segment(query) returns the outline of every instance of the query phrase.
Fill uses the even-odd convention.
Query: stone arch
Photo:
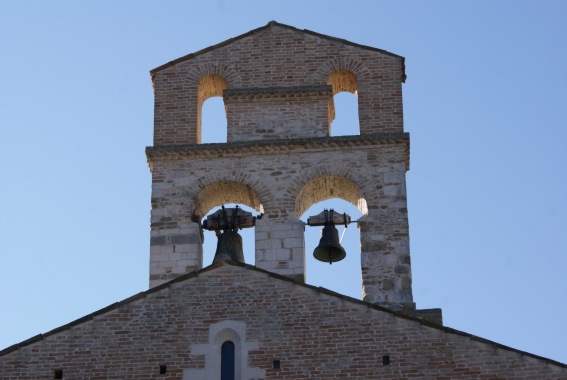
[[[220,350],[223,343],[227,341],[232,341],[235,346],[235,379],[240,380],[261,379],[265,378],[265,370],[258,368],[248,366],[249,351],[257,350],[259,347],[259,342],[255,341],[248,341],[246,337],[246,324],[240,321],[227,320],[212,324],[209,326],[209,338],[207,343],[197,344],[191,344],[191,355],[205,355],[205,367],[201,369],[185,369],[183,372],[183,380],[204,380],[220,378],[221,359]]]
[[[298,218],[311,206],[318,202],[332,198],[340,198],[356,206],[364,216],[368,213],[367,203],[363,193],[359,186],[352,181],[344,177],[332,175],[315,177],[308,181],[301,189],[298,193],[296,199],[296,206],[295,213]]]
[[[222,204],[233,203],[242,204],[253,208],[263,214],[263,207],[258,194],[252,187],[240,182],[223,180],[213,183],[201,189],[194,198],[194,212],[201,217],[205,216],[212,208]]]

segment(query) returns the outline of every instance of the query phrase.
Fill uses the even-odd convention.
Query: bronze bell
[[[213,263],[221,261],[230,260],[242,263],[245,263],[244,259],[242,241],[241,237],[236,230],[226,230],[221,234],[218,237],[217,247]]]
[[[334,262],[340,261],[346,257],[346,253],[343,247],[341,246],[338,234],[338,231],[333,224],[328,224],[323,227],[322,236],[319,245],[314,249],[313,255],[316,259],[323,262],[327,262],[331,264]]]

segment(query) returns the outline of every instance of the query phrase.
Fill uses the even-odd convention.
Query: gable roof
[[[513,348],[470,334],[411,316],[388,309],[375,304],[370,303],[337,293],[325,288],[306,284],[281,275],[258,268],[252,265],[230,261],[224,262],[218,262],[200,270],[188,273],[168,282],[132,296],[121,301],[117,302],[67,324],[54,329],[46,333],[37,335],[20,343],[15,344],[0,351],[0,357],[15,351],[21,348],[41,341],[50,336],[70,329],[75,326],[91,321],[97,317],[146,297],[151,294],[159,292],[170,287],[174,284],[186,281],[190,281],[208,272],[218,270],[225,266],[230,266],[235,269],[247,270],[266,275],[277,281],[287,282],[311,291],[315,294],[316,293],[324,294],[354,305],[361,305],[370,309],[390,314],[397,318],[399,318],[417,322],[424,326],[435,329],[445,333],[468,338],[471,340],[491,345],[496,348],[518,353],[527,356],[567,369],[567,365],[553,360]]]
[[[402,69],[402,76],[404,83],[406,78],[405,69],[405,58],[399,55],[381,49],[359,44],[346,40],[305,29],[301,29],[274,21],[270,21],[269,23],[262,27],[257,28],[245,33],[208,47],[181,57],[160,66],[149,71],[153,81],[155,74],[165,69],[203,54],[231,44],[246,37],[263,32],[263,31],[275,26],[285,28],[290,30],[325,39],[338,42],[355,47],[370,51],[377,52],[401,59]]]

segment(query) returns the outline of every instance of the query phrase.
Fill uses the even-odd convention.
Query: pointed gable
[[[336,43],[361,49],[375,52],[395,57],[400,59],[402,64],[404,63],[404,57],[395,54],[381,49],[355,43],[347,40],[334,37],[312,31],[305,29],[301,29],[274,21],[270,21],[269,23],[263,26],[219,43],[181,57],[162,65],[150,71],[152,78],[156,73],[183,62],[188,61],[200,55],[214,51],[238,42],[243,39],[253,36],[258,39],[265,37],[270,28],[280,28],[308,36],[312,36],[322,40],[326,40],[330,43]],[[402,81],[406,80],[405,70],[405,66],[402,66]],[[272,47],[277,48],[277,46]]]
[[[0,369],[6,378],[47,378],[54,368],[63,370],[65,378],[104,378],[108,379],[149,378],[156,376],[161,366],[171,378],[211,379],[219,357],[215,347],[225,341],[232,341],[236,347],[242,378],[266,379],[276,377],[290,379],[319,378],[405,378],[409,377],[452,378],[495,377],[505,374],[511,378],[564,378],[567,374],[567,366],[434,324],[425,322],[322,289],[302,284],[244,264],[219,263],[195,273],[184,276],[58,329],[39,338],[0,352]]]
[[[201,140],[201,108],[205,100],[212,96],[223,96],[227,110],[229,143],[232,135],[237,136],[233,141],[239,141],[239,136],[244,136],[248,139],[308,137],[328,136],[330,123],[334,117],[333,94],[342,91],[357,93],[359,108],[360,135],[380,132],[397,133],[403,131],[401,85],[406,79],[403,57],[378,49],[273,22],[265,26],[172,61],[151,71],[155,97],[155,110],[154,145],[170,145],[199,144]],[[242,96],[238,99],[237,94],[247,94],[249,100],[285,98],[287,102],[275,102],[273,106],[282,115],[297,115],[296,119],[290,120],[290,127],[281,131],[274,129],[267,136],[254,134],[261,126],[246,130],[254,119],[247,116],[246,109],[240,106]],[[289,99],[298,100],[291,109],[281,109],[281,104],[289,104]],[[314,93],[319,96],[318,101],[307,106],[301,102],[306,99],[315,100]],[[301,136],[293,133],[299,131],[314,131],[313,135]],[[344,80],[337,80],[336,73],[344,74]],[[306,121],[307,125],[299,128],[300,121]],[[344,81],[352,82],[351,86],[344,87]],[[275,119],[267,124],[279,124]]]

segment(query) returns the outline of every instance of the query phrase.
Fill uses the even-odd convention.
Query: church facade
[[[151,71],[155,97],[154,142],[146,151],[152,177],[150,264],[150,289],[52,331],[0,351],[0,377],[4,379],[290,379],[363,379],[456,378],[567,379],[566,365],[442,326],[440,309],[417,310],[413,299],[405,179],[409,164],[409,136],[403,129],[402,84],[405,80],[404,58],[393,53],[272,22],[265,26],[168,63]],[[305,223],[298,218],[313,204],[331,198],[341,198],[356,206],[362,215],[356,223],[360,230],[362,301],[305,284]],[[207,267],[203,262],[203,228],[225,229],[231,216],[227,213],[207,224],[202,219],[212,210],[228,203],[247,205],[259,214],[245,220],[233,210],[232,226],[254,227],[255,263],[221,259]],[[201,144],[201,112],[204,101],[213,96],[222,96],[226,110],[227,130],[226,143]],[[360,134],[351,136],[333,136],[334,95],[344,90],[358,95]]]

